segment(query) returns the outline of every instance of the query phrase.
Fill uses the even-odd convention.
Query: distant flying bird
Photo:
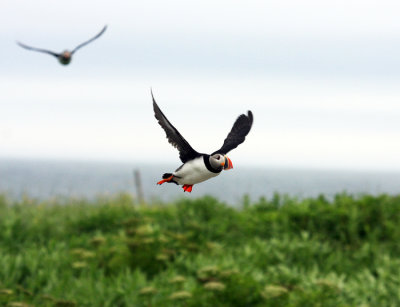
[[[153,106],[156,119],[165,132],[168,140],[171,145],[178,149],[180,158],[183,164],[172,173],[165,173],[162,177],[163,179],[156,184],[160,185],[166,182],[172,182],[179,185],[183,185],[184,192],[191,192],[193,185],[207,180],[220,174],[222,170],[228,170],[233,168],[232,161],[225,155],[230,151],[235,148],[244,141],[252,126],[253,120],[253,114],[249,110],[247,115],[243,114],[238,117],[220,149],[214,152],[210,155],[196,152],[173,125],[169,121],[162,112],[158,106],[152,92]]]
[[[54,56],[58,59],[60,63],[64,65],[68,65],[71,62],[72,56],[77,50],[93,41],[99,37],[104,33],[107,28],[107,24],[97,35],[85,42],[80,44],[74,49],[72,51],[66,50],[61,53],[56,53],[48,50],[31,47],[19,42],[17,42],[18,45],[28,50],[32,50],[34,51],[46,53]]]

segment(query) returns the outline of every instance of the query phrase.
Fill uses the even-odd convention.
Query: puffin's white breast
[[[202,182],[216,176],[221,173],[214,173],[209,171],[206,167],[204,163],[203,156],[201,156],[185,163],[178,169],[172,175],[177,176],[181,178],[173,178],[177,183],[181,185],[186,184],[190,185]]]

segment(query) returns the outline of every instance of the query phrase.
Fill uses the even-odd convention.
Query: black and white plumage
[[[19,42],[17,42],[18,45],[23,48],[29,50],[45,53],[49,54],[57,58],[61,64],[66,65],[70,63],[72,59],[72,55],[79,49],[84,46],[90,43],[99,37],[106,31],[107,27],[107,25],[103,27],[103,28],[97,35],[90,39],[80,44],[71,51],[67,50],[66,50],[61,53],[57,53],[49,50],[38,48],[32,47]]]
[[[222,170],[228,170],[233,168],[232,161],[225,155],[230,151],[243,143],[252,126],[253,120],[253,114],[249,110],[247,115],[243,114],[238,117],[220,149],[212,153],[211,155],[197,152],[191,146],[173,125],[169,121],[157,105],[152,92],[153,106],[156,119],[165,132],[168,140],[171,145],[178,149],[180,158],[183,164],[172,173],[165,173],[162,180],[157,183],[162,184],[166,182],[172,182],[183,186],[184,191],[191,192],[193,185],[207,180],[220,174]]]

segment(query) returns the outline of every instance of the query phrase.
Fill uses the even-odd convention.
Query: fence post
[[[133,173],[134,177],[134,182],[136,189],[137,198],[139,202],[141,205],[144,204],[144,196],[141,179],[140,171],[137,169],[135,169]]]

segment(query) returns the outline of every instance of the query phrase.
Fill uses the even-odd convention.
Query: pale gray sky
[[[251,108],[256,120],[246,142],[229,154],[236,167],[254,165],[298,167],[400,170],[400,56],[400,20],[398,16],[400,5],[397,1],[249,1],[96,1],[17,1],[3,0],[0,4],[0,157],[134,161],[153,161],[179,164],[177,152],[167,142],[152,113],[150,91],[151,86],[162,110],[195,149],[206,153],[219,148],[237,116]],[[105,24],[109,26],[103,37],[78,51],[70,65],[64,68],[53,57],[21,49],[14,42],[18,40],[30,45],[59,51],[73,47],[96,34]]]

